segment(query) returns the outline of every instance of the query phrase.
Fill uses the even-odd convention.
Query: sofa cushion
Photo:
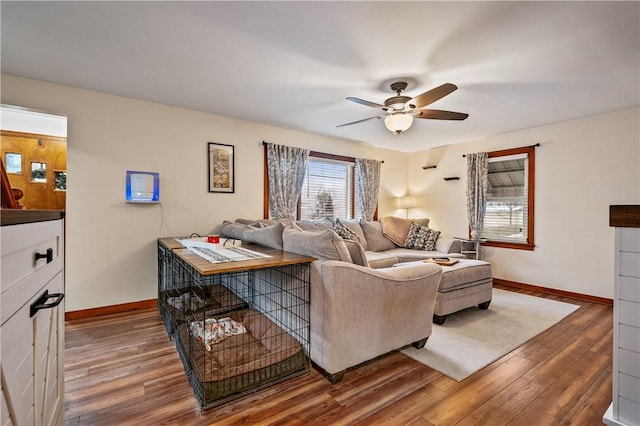
[[[360,224],[360,219],[350,219],[348,220],[340,220],[343,225],[344,225],[356,234],[358,241],[366,251],[368,249],[367,242],[365,235]]]
[[[385,237],[382,231],[382,225],[376,221],[369,221],[361,220],[360,223],[367,242],[367,250],[370,251],[376,252],[396,248],[395,244]]]
[[[352,263],[352,258],[343,240],[331,229],[322,232],[302,231],[292,228],[285,228],[282,233],[283,243],[283,247],[285,251],[291,252],[326,260],[338,260]]]
[[[244,232],[248,225],[240,223],[236,223],[225,220],[221,225],[221,232],[224,236],[235,239],[242,240],[244,239]]]
[[[358,265],[362,266],[369,267],[370,265],[367,259],[367,256],[364,249],[360,243],[356,241],[352,241],[344,240],[345,245],[352,259],[352,263]]]
[[[388,256],[394,256],[398,258],[400,262],[405,262],[429,259],[437,257],[447,257],[451,258],[466,259],[465,255],[458,253],[445,253],[438,251],[432,251],[402,248],[396,248],[382,252]],[[368,256],[370,263],[372,259]]]
[[[403,246],[406,248],[417,249],[421,249],[431,251],[435,249],[436,242],[441,232],[439,231],[432,230],[425,226],[420,225],[416,223],[412,223]]]
[[[389,251],[379,251],[381,252],[365,251],[367,261],[370,267],[375,269],[391,267],[402,261],[398,257],[392,254],[389,254]]]
[[[260,223],[258,223],[254,226],[246,224],[223,221],[221,228],[221,233],[226,236],[231,238],[238,239],[251,243],[253,243],[276,249],[282,249],[282,237],[283,225],[280,223],[270,226],[266,226]]]
[[[358,236],[348,227],[341,222],[340,219],[336,219],[333,229],[343,240],[348,241],[358,242]]]
[[[302,229],[306,231],[325,231],[334,227],[333,219],[326,218],[321,219],[313,220],[306,219],[298,220],[295,223]]]
[[[445,253],[461,253],[461,241],[457,239],[451,238],[442,237],[442,234],[436,241],[435,251]]]
[[[243,233],[245,241],[277,249],[283,249],[282,238],[283,227],[282,223],[276,223],[275,225],[269,226],[264,226],[261,224],[259,228],[249,224]]]

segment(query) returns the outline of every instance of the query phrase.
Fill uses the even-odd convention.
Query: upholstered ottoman
[[[491,265],[486,261],[464,259],[450,266],[442,265],[443,273],[437,294],[433,318],[434,323],[441,325],[445,322],[447,315],[477,305],[481,309],[487,309],[492,299],[492,274]]]

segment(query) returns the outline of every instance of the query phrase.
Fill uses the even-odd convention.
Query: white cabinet
[[[640,227],[631,227],[626,222],[623,227],[615,227],[616,242],[615,255],[615,275],[613,341],[613,403],[602,420],[609,425],[640,425]]]
[[[4,210],[0,232],[2,262],[0,292],[0,361],[2,393],[0,412],[1,425],[46,425],[63,424],[64,386],[64,224],[60,212],[50,212],[42,217],[58,219],[6,225]],[[29,220],[38,220],[39,216],[29,211]]]

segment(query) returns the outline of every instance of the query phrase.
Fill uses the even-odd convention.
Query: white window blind
[[[527,153],[514,155],[497,157],[489,159],[487,202],[483,225],[482,238],[494,241],[517,243],[527,243],[528,239],[528,182],[528,168]]]
[[[308,164],[300,200],[300,219],[341,218],[351,218],[353,163],[334,160],[309,158]]]

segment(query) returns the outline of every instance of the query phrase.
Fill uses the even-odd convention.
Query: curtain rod
[[[528,146],[529,147],[535,148],[536,147],[540,147],[541,145],[540,143],[536,143],[536,144]],[[466,154],[463,154],[462,157],[465,158],[466,156]],[[517,149],[519,148],[515,148],[513,149]]]
[[[311,151],[312,154],[319,154],[319,156],[324,157],[326,156],[328,158],[334,157],[336,159],[340,159],[339,156],[343,159],[351,161],[355,161],[355,158],[353,157],[342,156],[315,151]],[[268,142],[264,141],[262,141],[261,145],[267,145]],[[384,160],[381,161],[381,163],[384,164]]]

